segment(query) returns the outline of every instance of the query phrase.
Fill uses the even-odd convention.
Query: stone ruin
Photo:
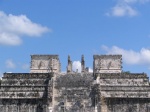
[[[68,64],[67,68],[66,73],[61,73],[61,66],[58,55],[31,55],[31,66],[30,73],[4,73],[2,78],[0,81],[0,112],[150,112],[150,87],[148,75],[144,73],[138,73],[122,72],[122,55],[93,55],[93,73],[88,72],[88,70],[85,66],[84,56],[81,57],[81,73],[72,70],[72,62],[70,56],[68,56]]]

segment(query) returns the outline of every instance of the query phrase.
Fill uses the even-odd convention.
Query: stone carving
[[[39,61],[38,68],[40,69],[45,68],[45,64],[44,61]]]
[[[121,63],[122,63],[122,59],[121,55],[94,55],[94,72],[99,73],[121,73],[122,69],[121,71],[122,68]]]
[[[120,64],[120,60],[119,59],[113,60],[109,59],[105,60],[104,59],[99,62],[98,63],[100,64],[100,68],[103,69],[120,69],[121,68]]]
[[[54,72],[58,72],[56,73],[60,72],[60,64],[59,60],[58,55],[31,55],[31,71],[29,72],[34,73],[45,73]]]

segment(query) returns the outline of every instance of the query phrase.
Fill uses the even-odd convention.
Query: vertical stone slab
[[[84,73],[85,71],[85,66],[84,55],[82,55],[81,60],[81,73]]]
[[[12,112],[17,112],[17,106],[16,105],[12,105]]]
[[[34,105],[30,105],[30,112],[34,112]]]
[[[100,99],[101,111],[102,112],[107,112],[108,109],[105,97],[103,96],[101,96]]]
[[[10,112],[8,110],[8,105],[6,105],[6,112]]]
[[[30,108],[30,104],[28,108],[29,110],[27,111],[31,112]]]
[[[68,64],[67,69],[67,73],[72,73],[72,62],[70,56],[68,54]]]
[[[34,108],[34,112],[37,112],[37,105],[35,105]]]
[[[106,104],[102,104],[101,107],[101,112],[107,112],[107,105]]]
[[[1,112],[4,112],[4,105],[0,105],[0,108]]]

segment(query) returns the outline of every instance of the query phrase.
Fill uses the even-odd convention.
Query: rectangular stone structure
[[[31,62],[30,73],[47,73],[52,72],[59,73],[61,70],[61,65],[59,60],[59,56],[57,55],[31,55]]]
[[[93,69],[94,73],[121,73],[122,71],[122,55],[94,55],[93,58],[94,58],[93,65]]]

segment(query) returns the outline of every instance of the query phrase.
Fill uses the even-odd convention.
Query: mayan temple
[[[61,64],[58,55],[31,55],[31,60],[30,73],[4,73],[0,82],[0,112],[150,112],[150,87],[148,75],[144,73],[138,73],[122,72],[122,55],[93,55],[93,72],[91,73],[86,65],[83,54],[81,57],[81,73],[77,72],[79,70],[73,71],[72,66],[72,61],[70,56],[68,56],[68,63],[66,69],[66,73],[61,73]]]

